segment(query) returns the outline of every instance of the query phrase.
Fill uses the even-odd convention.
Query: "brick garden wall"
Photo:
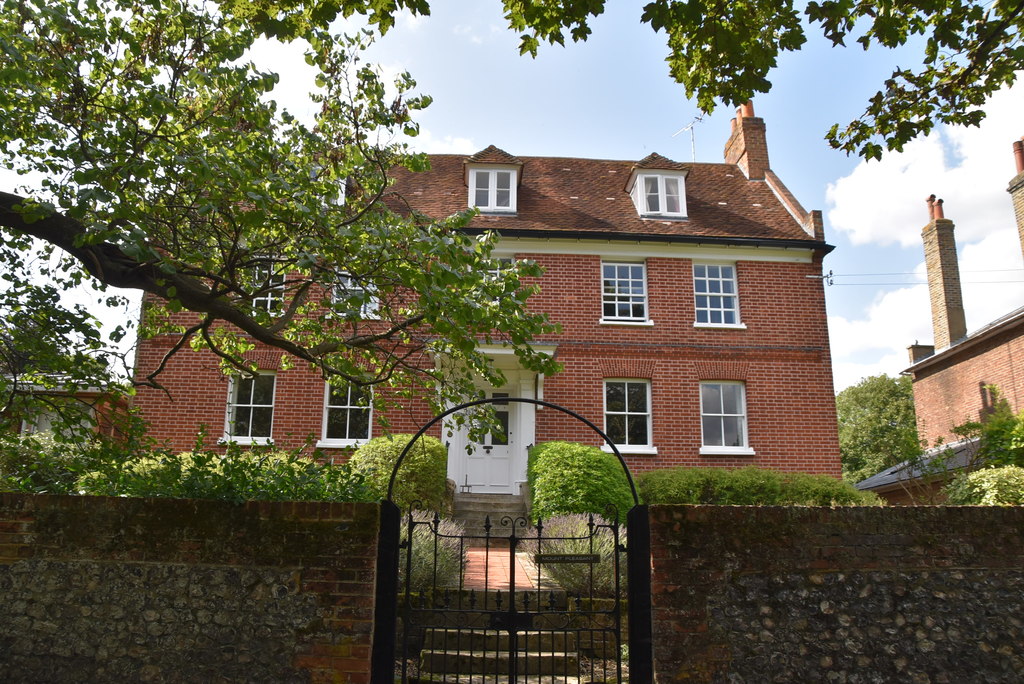
[[[370,504],[258,503],[242,505],[205,501],[0,494],[0,681],[310,682],[325,681],[365,684],[369,679],[378,507]]]
[[[0,496],[0,681],[332,681],[365,684],[369,677],[378,508],[368,504],[258,504],[4,494]],[[1024,508],[922,507],[888,508],[778,508],[651,506],[655,665],[658,682],[1018,682],[1024,675]]]
[[[1024,678],[1024,508],[956,507],[844,508],[651,507],[655,662],[657,682],[1020,682]]]

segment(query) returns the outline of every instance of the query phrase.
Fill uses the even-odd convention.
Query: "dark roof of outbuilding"
[[[977,440],[969,439],[939,446],[928,450],[917,459],[901,462],[855,484],[858,490],[874,490],[885,489],[900,483],[909,483],[926,476],[944,476],[956,471],[977,466]]]
[[[653,153],[641,161],[546,157],[516,157],[492,146],[470,157],[462,155],[430,155],[430,171],[414,173],[400,168],[393,171],[394,189],[410,207],[429,216],[442,217],[467,209],[468,195],[465,178],[465,164],[482,163],[521,164],[516,214],[481,214],[473,219],[468,230],[493,230],[516,235],[566,235],[601,238],[707,238],[801,243],[799,247],[827,246],[811,237],[765,181],[749,181],[736,165],[720,163],[678,163]],[[627,191],[627,184],[636,168],[686,171],[686,218],[640,218]]]

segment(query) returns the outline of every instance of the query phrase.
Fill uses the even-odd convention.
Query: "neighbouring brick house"
[[[958,438],[951,429],[967,422],[983,421],[993,408],[995,386],[1014,412],[1024,411],[1024,373],[1020,372],[1020,359],[1024,357],[1024,307],[1019,308],[968,334],[962,295],[953,220],[946,218],[942,200],[933,195],[927,199],[929,221],[922,231],[934,335],[934,345],[915,344],[908,348],[911,365],[905,372],[912,377],[918,435],[925,445],[933,445],[918,462],[898,464],[857,484],[858,489],[873,491],[896,504],[944,501],[940,490],[958,470],[976,467],[976,443]],[[1018,140],[1013,145],[1017,173],[1008,186],[1022,243],[1024,249],[1024,142]]]
[[[930,221],[923,231],[934,334],[934,345],[914,345],[909,348],[911,365],[906,372],[912,375],[919,436],[928,444],[955,439],[950,429],[965,422],[982,420],[991,409],[993,396],[988,388],[995,386],[1016,413],[1024,409],[1024,373],[1020,372],[1020,359],[1024,357],[1024,307],[1015,310],[969,334],[966,329],[964,309],[961,297],[953,222],[945,218],[941,201],[929,200]],[[1017,173],[1008,186],[1014,208],[1018,228],[1024,248],[1024,142],[1017,140],[1013,146]]]
[[[516,156],[492,146],[472,156],[433,155],[429,172],[396,172],[394,188],[416,211],[444,217],[470,206],[481,209],[467,230],[500,232],[496,257],[534,260],[544,267],[540,293],[530,299],[530,309],[546,312],[563,330],[534,341],[538,347],[556,356],[564,370],[548,378],[523,369],[501,347],[488,350],[509,380],[504,387],[481,387],[490,395],[543,399],[574,410],[606,429],[634,471],[669,466],[755,466],[840,475],[833,388],[822,278],[822,258],[832,249],[824,240],[820,211],[806,212],[769,168],[764,121],[748,105],[738,111],[722,163],[679,163],[653,153],[640,161]],[[180,449],[190,446],[201,423],[211,436],[232,438],[232,414],[259,415],[263,429],[276,445],[294,446],[310,435],[327,454],[344,456],[353,444],[382,433],[366,409],[360,408],[349,390],[331,391],[318,375],[303,368],[276,371],[281,352],[265,349],[253,358],[269,373],[252,382],[222,377],[211,354],[178,353],[160,379],[172,395],[142,387],[135,401],[151,424],[151,435]],[[497,408],[509,429],[480,448],[467,448],[467,435],[457,431],[449,437],[449,477],[475,492],[515,493],[525,476],[527,446],[557,438],[598,444],[597,435],[553,410],[512,403]],[[158,338],[141,342],[136,373],[144,375],[157,364],[171,341]],[[390,416],[393,432],[413,431],[431,417],[424,404]]]

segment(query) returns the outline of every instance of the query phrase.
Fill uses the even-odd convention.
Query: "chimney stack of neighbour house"
[[[1024,252],[1024,138],[1013,143],[1013,149],[1016,166],[1016,176],[1011,180],[1007,190],[1010,193],[1015,214],[1022,250]]]
[[[966,336],[966,327],[954,233],[954,223],[944,217],[943,201],[931,195],[927,200],[930,221],[922,231],[933,325],[935,351],[945,349]]]
[[[766,171],[770,168],[768,154],[765,123],[763,119],[755,116],[752,102],[748,102],[737,109],[736,117],[732,120],[730,136],[725,145],[724,159],[727,164],[737,164],[749,180],[764,180]]]

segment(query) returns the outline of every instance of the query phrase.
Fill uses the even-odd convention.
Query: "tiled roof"
[[[430,155],[431,170],[415,174],[404,169],[395,169],[393,190],[417,211],[440,218],[467,209],[468,193],[464,175],[465,163],[522,163],[516,215],[485,214],[475,217],[468,228],[531,233],[592,233],[606,239],[611,232],[629,236],[676,236],[807,241],[811,238],[764,181],[748,181],[736,165],[720,163],[676,163],[654,154],[641,161],[544,157],[515,157],[492,146],[468,159],[462,155]],[[688,171],[685,182],[687,215],[685,219],[640,218],[625,187],[631,174],[641,163],[646,167]]]
[[[469,163],[478,163],[501,164],[517,165],[522,164],[521,160],[493,145],[491,145],[464,160]]]
[[[641,169],[679,170],[686,170],[689,165],[673,161],[657,153],[652,153],[642,160],[636,163],[635,167]]]

